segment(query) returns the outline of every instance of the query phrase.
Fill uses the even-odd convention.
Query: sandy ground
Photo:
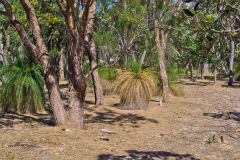
[[[86,99],[87,101],[85,113],[85,130],[79,130],[67,127],[53,127],[48,114],[32,115],[10,114],[4,113],[0,113],[0,159],[4,159],[59,160],[106,160],[131,159],[154,160],[160,159],[167,160],[175,160],[186,159],[195,160],[199,159],[208,160],[240,160],[240,85],[237,84],[231,88],[225,87],[226,82],[219,82],[215,86],[208,80],[195,82],[184,81],[182,85],[185,93],[184,97],[170,97],[170,103],[159,106],[159,97],[154,97],[150,103],[148,110],[132,111],[122,110],[117,107],[119,100],[118,96],[105,96],[105,105],[97,107],[93,105],[94,98],[92,93],[88,93]],[[209,137],[216,136],[215,141],[207,142]],[[103,132],[102,129],[110,131],[110,133]]]

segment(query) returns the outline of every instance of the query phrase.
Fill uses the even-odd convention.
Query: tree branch
[[[240,27],[239,29],[233,30],[223,30],[219,31],[214,29],[210,29],[213,31],[219,33],[223,33],[236,32],[240,31]]]
[[[2,15],[7,16],[7,12],[3,11],[0,11],[0,15]]]
[[[88,77],[89,79],[89,77],[92,73],[93,71],[94,73],[94,69],[95,70],[99,67],[104,68],[108,68],[116,65],[118,63],[116,62],[120,62],[119,61],[126,53],[127,52],[123,52],[113,64],[107,66],[99,65],[98,65],[90,70],[90,72],[85,75],[86,80]]]

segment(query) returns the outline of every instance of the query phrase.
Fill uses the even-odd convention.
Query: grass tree
[[[36,63],[37,62],[32,60],[34,59],[18,57],[18,59],[12,64],[5,66],[0,69],[0,76],[6,77],[6,79],[2,86],[1,91],[0,97],[1,107],[5,110],[9,111],[22,112],[30,112],[35,113],[43,110],[45,103],[44,89],[44,85],[45,81],[40,70],[40,65]]]
[[[153,70],[149,69],[147,69],[141,70],[140,65],[140,61],[136,61],[136,62],[132,61],[130,67],[130,71],[125,71],[123,72],[117,77],[114,90],[120,97],[121,101],[120,102],[121,107],[124,109],[146,109],[150,100],[152,96],[155,92],[157,87],[156,79],[156,75]]]

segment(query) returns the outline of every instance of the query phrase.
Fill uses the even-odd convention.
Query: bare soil
[[[208,160],[240,160],[240,85],[235,83],[235,87],[226,87],[227,82],[221,81],[215,85],[209,80],[193,82],[183,80],[182,85],[185,94],[184,97],[170,97],[170,103],[164,104],[160,107],[159,103],[160,97],[154,97],[151,101],[147,110],[122,110],[118,108],[119,99],[116,95],[105,96],[105,105],[97,107],[93,105],[94,97],[92,93],[88,92],[86,99],[85,120],[85,130],[80,130],[67,127],[54,127],[50,116],[46,113],[35,115],[4,113],[0,113],[0,159],[53,160],[105,160],[132,159],[155,160],[159,159],[168,160],[173,160],[186,159],[195,160],[199,159]],[[66,93],[66,86],[62,85],[62,90]],[[215,140],[209,140],[209,138],[215,137]]]

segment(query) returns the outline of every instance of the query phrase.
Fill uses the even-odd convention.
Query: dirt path
[[[194,160],[198,159],[209,160],[240,160],[240,87],[230,88],[224,87],[224,82],[220,82],[215,86],[206,80],[201,82],[184,82],[183,87],[185,93],[185,97],[171,97],[169,104],[164,104],[161,108],[159,105],[159,98],[155,97],[150,103],[149,109],[145,111],[129,111],[118,109],[116,106],[120,99],[116,96],[109,96],[105,97],[106,106],[95,107],[92,103],[94,99],[93,95],[89,93],[87,96],[86,115],[85,117],[86,127],[85,131],[73,129],[69,131],[64,131],[65,128],[52,127],[48,115],[34,116],[27,115],[4,114],[0,114],[0,123],[5,125],[20,122],[24,123],[13,124],[13,128],[4,129],[0,129],[0,159],[33,159],[37,160],[48,159],[54,160],[71,159],[91,160],[92,159],[104,160],[125,159],[143,159],[148,160],[162,159],[166,160],[189,159]],[[207,145],[209,135],[216,136],[216,141]],[[102,129],[112,131],[111,133],[101,132]]]

